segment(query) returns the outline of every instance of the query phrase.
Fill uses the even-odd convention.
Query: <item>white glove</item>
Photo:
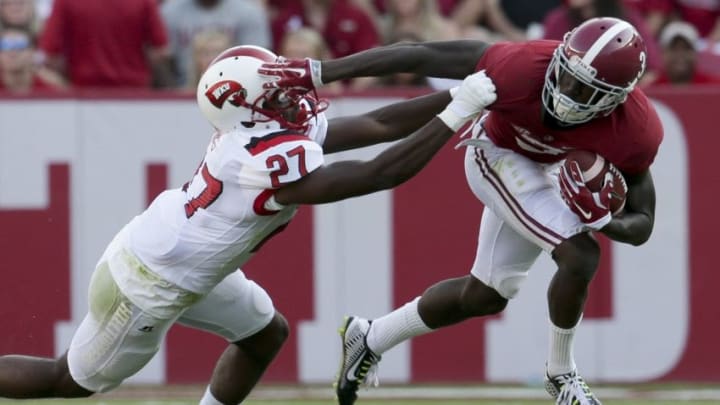
[[[456,91],[450,90],[453,99],[448,105],[438,116],[451,130],[456,131],[464,124],[475,117],[487,106],[493,103],[496,99],[495,86],[490,78],[486,75],[484,69],[466,77]]]

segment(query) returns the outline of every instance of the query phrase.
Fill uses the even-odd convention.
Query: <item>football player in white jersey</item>
[[[12,355],[0,356],[0,398],[82,397],[112,389],[141,369],[156,353],[168,329],[176,322],[221,336],[230,343],[219,359],[200,405],[238,404],[247,396],[288,336],[288,324],[276,309],[267,293],[238,270],[266,240],[284,228],[294,215],[298,204],[326,203],[394,187],[416,174],[459,128],[495,100],[495,87],[482,71],[468,76],[458,88],[394,104],[362,115],[327,120],[322,112],[327,106],[326,102],[288,91],[263,88],[263,78],[256,72],[262,63],[275,61],[277,56],[261,47],[241,46],[224,51],[201,77],[196,96],[203,114],[216,129],[202,161],[192,179],[182,187],[164,191],[141,213],[120,230],[102,255],[90,281],[88,311],[72,340],[68,352],[57,359]],[[324,165],[324,154],[405,138],[369,161],[345,161]]]

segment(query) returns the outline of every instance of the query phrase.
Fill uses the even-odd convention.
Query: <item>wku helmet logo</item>
[[[241,84],[235,81],[225,80],[216,83],[205,92],[205,96],[207,97],[211,104],[220,109],[221,109],[226,100],[231,104],[235,106],[240,106],[244,103],[247,96],[247,90],[243,88]]]

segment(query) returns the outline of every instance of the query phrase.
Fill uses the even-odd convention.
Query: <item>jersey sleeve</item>
[[[310,127],[308,131],[308,137],[320,145],[323,145],[326,138],[327,133],[328,129],[328,122],[327,118],[324,113],[319,113],[314,119],[310,121]]]
[[[618,162],[612,162],[623,172],[629,174],[639,174],[647,170],[654,161],[664,136],[663,126],[656,111],[648,99],[643,94],[635,94],[640,101],[636,103],[629,99],[628,105],[632,102],[627,121],[631,123],[618,130],[618,134],[635,134],[631,137],[625,136],[622,142],[617,143],[623,145],[622,149],[624,158]],[[634,92],[641,93],[637,88]]]
[[[280,133],[265,136],[261,138],[254,138],[245,147],[249,155],[243,169],[239,171],[239,180],[241,184],[267,189],[276,189],[288,184],[299,180],[324,164],[324,157],[322,147],[306,135],[290,133]]]
[[[476,66],[476,71],[485,70],[486,74],[495,84],[497,96],[496,101],[487,108],[490,110],[515,106],[519,103],[528,102],[537,98],[542,90],[545,74],[552,52],[560,42],[554,41],[529,41],[520,43],[504,42],[499,42],[488,47]]]
[[[653,114],[648,121],[641,137],[628,148],[633,151],[628,154],[626,159],[616,166],[624,173],[633,174],[639,174],[646,171],[655,160],[663,135],[663,129],[657,116]]]

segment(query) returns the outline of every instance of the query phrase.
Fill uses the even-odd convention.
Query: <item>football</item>
[[[575,161],[581,169],[583,178],[588,188],[593,192],[599,191],[602,187],[606,173],[610,172],[614,176],[613,189],[611,193],[610,209],[613,215],[618,215],[623,209],[625,205],[627,186],[624,178],[618,169],[611,163],[607,161],[601,156],[593,152],[580,150],[573,150],[568,153],[564,163],[567,169],[570,162]]]

